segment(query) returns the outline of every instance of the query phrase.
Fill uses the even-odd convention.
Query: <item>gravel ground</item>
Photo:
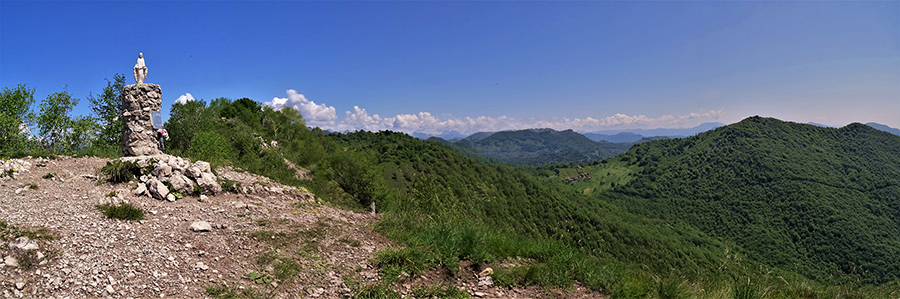
[[[36,241],[42,259],[34,260],[34,267],[7,265],[8,259],[0,262],[0,298],[209,298],[206,288],[213,287],[263,298],[346,298],[352,295],[344,279],[369,284],[379,281],[378,272],[370,263],[375,252],[390,247],[390,242],[370,227],[379,219],[378,215],[354,213],[318,204],[312,195],[304,191],[278,184],[267,178],[226,168],[215,170],[220,179],[232,180],[253,191],[246,193],[222,193],[204,198],[188,197],[172,202],[132,194],[133,184],[98,183],[97,172],[109,159],[60,157],[52,160],[26,158],[0,161],[0,171],[15,169],[14,178],[0,177],[0,221],[29,231],[47,228],[54,239]],[[395,290],[408,298],[414,288],[448,283],[467,292],[474,298],[605,298],[602,294],[576,286],[568,290],[546,290],[534,287],[508,288],[479,284],[478,270],[463,262],[459,277],[450,277],[446,270],[434,269],[395,285]],[[129,203],[145,211],[145,219],[137,221],[110,219],[102,215],[94,206],[106,204]],[[299,268],[286,279],[274,279],[279,259],[294,261]],[[22,251],[11,246],[0,246],[1,258],[14,257]],[[191,225],[201,221],[209,222],[210,231],[193,231]],[[250,279],[250,273],[260,273],[271,279]],[[55,174],[53,178],[43,178],[49,173]]]
[[[275,298],[313,297],[338,298],[348,292],[341,279],[343,272],[354,271],[364,278],[377,279],[374,269],[368,264],[372,253],[389,245],[386,240],[367,227],[379,218],[375,215],[354,213],[316,204],[307,194],[277,190],[283,187],[266,178],[227,170],[220,172],[220,177],[238,181],[244,186],[255,187],[252,194],[223,193],[201,201],[190,196],[174,202],[160,201],[144,196],[133,196],[127,184],[111,185],[97,182],[96,173],[108,160],[99,158],[63,158],[55,160],[22,159],[27,166],[19,168],[13,178],[0,178],[0,221],[26,229],[48,228],[55,237],[37,249],[47,257],[45,264],[26,269],[0,264],[0,297],[60,298],[112,297],[123,298],[207,298],[206,286],[228,286],[240,290],[254,288],[260,293],[273,294]],[[245,277],[250,272],[266,273],[255,258],[278,247],[256,239],[249,233],[262,230],[271,231],[302,230],[324,225],[323,234],[316,236],[314,252],[298,260],[305,270],[308,264],[316,264],[314,271],[302,271],[291,280],[273,284],[258,284]],[[95,204],[128,202],[147,211],[144,221],[128,221],[106,218],[96,209]],[[210,232],[194,232],[189,227],[196,221],[208,221],[213,228]],[[5,245],[0,251],[5,258],[12,253]],[[55,173],[54,179],[41,178],[48,173]],[[119,190],[116,197],[105,196]],[[268,192],[266,186],[279,192]]]

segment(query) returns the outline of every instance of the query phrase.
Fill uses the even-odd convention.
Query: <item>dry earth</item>
[[[47,262],[30,268],[8,266],[0,261],[0,296],[10,298],[95,298],[104,297],[127,298],[208,298],[206,287],[218,287],[268,298],[343,298],[351,295],[345,281],[351,280],[372,283],[379,279],[371,260],[375,252],[391,246],[390,242],[370,227],[380,216],[346,211],[319,204],[307,193],[296,191],[259,176],[226,169],[217,170],[220,179],[230,179],[255,189],[249,194],[223,193],[204,199],[188,197],[172,202],[131,195],[132,185],[97,183],[97,171],[109,161],[101,158],[61,158],[55,160],[23,159],[26,165],[12,178],[0,177],[0,221],[29,230],[48,228],[54,239],[38,242]],[[577,287],[569,291],[479,286],[474,273],[481,270],[465,268],[460,277],[452,278],[438,269],[397,285],[396,290],[408,296],[411,287],[447,281],[477,297],[494,298],[602,298],[600,294]],[[106,218],[94,206],[98,204],[123,202],[138,206],[147,212],[143,221],[129,221]],[[213,230],[196,232],[189,228],[196,221],[210,222]],[[286,264],[289,278],[274,279]],[[3,258],[14,252],[4,244],[0,248]],[[265,275],[254,281],[252,272]],[[56,174],[52,179],[42,178],[49,173]]]

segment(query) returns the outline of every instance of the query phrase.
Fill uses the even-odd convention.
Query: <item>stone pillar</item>
[[[151,117],[151,111],[160,111],[161,107],[161,88],[157,84],[145,84],[126,85],[121,95],[122,105],[122,119],[123,123],[122,148],[123,156],[138,156],[162,154],[158,147],[158,141],[156,129],[153,128]]]

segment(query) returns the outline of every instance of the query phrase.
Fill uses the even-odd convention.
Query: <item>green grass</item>
[[[113,160],[108,162],[105,166],[100,169],[100,173],[101,179],[114,184],[125,183],[130,181],[141,175],[141,167],[132,161]]]
[[[52,179],[57,176],[56,175],[55,173],[48,173],[41,177],[44,179]]]
[[[143,210],[128,203],[123,203],[118,205],[106,204],[101,204],[95,206],[102,214],[109,218],[115,219],[128,220],[142,220],[144,217],[144,212]]]

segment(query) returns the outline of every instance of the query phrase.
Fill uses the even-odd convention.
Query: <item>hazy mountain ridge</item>
[[[865,124],[869,126],[879,130],[891,133],[896,135],[900,135],[900,129],[896,128],[889,127],[889,126],[873,122],[870,122]]]

